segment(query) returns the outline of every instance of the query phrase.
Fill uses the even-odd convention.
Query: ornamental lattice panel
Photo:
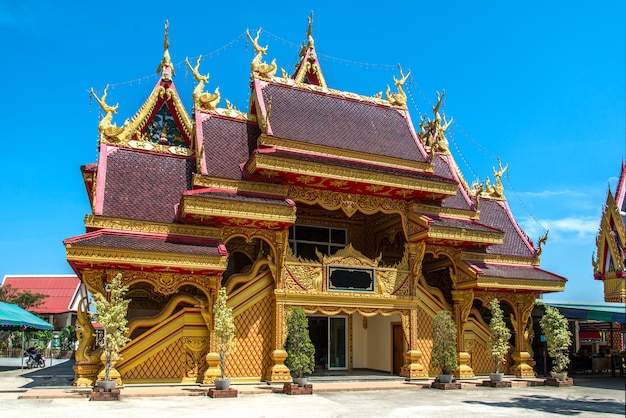
[[[180,339],[167,346],[151,357],[147,358],[141,364],[122,375],[122,379],[142,380],[159,379],[182,379],[183,375],[181,372],[184,368],[183,360],[185,359],[182,343]]]
[[[227,358],[227,373],[233,377],[262,377],[272,364],[270,354],[272,347],[272,330],[274,322],[272,300],[270,293],[235,318],[237,349]]]

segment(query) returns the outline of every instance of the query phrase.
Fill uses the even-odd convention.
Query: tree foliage
[[[553,367],[551,373],[561,373],[566,370],[570,361],[568,348],[571,344],[572,333],[570,332],[567,319],[560,313],[558,309],[547,305],[543,305],[545,312],[540,321],[540,325],[545,336],[546,340],[548,353],[554,360]]]
[[[10,303],[21,307],[26,310],[30,310],[41,306],[48,295],[40,293],[33,293],[27,290],[19,291],[14,288],[9,284],[7,284],[0,287],[0,302]]]
[[[436,314],[433,320],[432,336],[434,344],[433,348],[432,361],[433,366],[441,368],[441,374],[452,374],[458,365],[456,346],[456,334],[457,332],[455,324],[449,312],[445,311],[441,311]]]
[[[495,373],[499,373],[499,369],[509,350],[509,340],[511,337],[511,333],[504,320],[504,315],[498,299],[495,298],[490,301],[489,306],[492,316],[489,324],[489,328],[491,335],[488,340],[488,349],[495,363]]]
[[[75,327],[70,325],[62,329],[59,334],[59,339],[61,347],[61,350],[74,350],[77,339],[76,331]]]
[[[116,275],[108,286],[105,293],[98,293],[94,294],[94,303],[96,307],[98,315],[98,321],[101,325],[105,333],[104,338],[105,376],[105,380],[110,380],[110,371],[113,361],[120,359],[119,354],[120,350],[129,340],[127,336],[128,331],[127,322],[127,312],[131,299],[123,299],[129,288],[129,287],[122,284],[122,274]]]
[[[225,287],[221,287],[219,291],[217,299],[214,305],[215,330],[216,344],[220,359],[219,363],[221,372],[221,378],[225,379],[226,361],[227,356],[236,349],[235,332],[235,327],[232,309],[227,307],[227,296]]]
[[[288,355],[285,361],[285,365],[294,373],[296,377],[301,378],[305,375],[309,375],[314,372],[315,362],[315,348],[310,339],[308,324],[308,320],[304,308],[300,307],[291,307],[288,312],[287,325],[287,336],[285,345],[285,349]]]

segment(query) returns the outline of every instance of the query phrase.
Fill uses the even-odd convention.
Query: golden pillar
[[[530,333],[527,327],[534,304],[535,300],[535,296],[532,292],[525,294],[515,294],[515,311],[511,318],[516,337],[516,343],[515,350],[512,354],[514,363],[510,370],[515,376],[524,377],[530,377],[535,376],[534,369],[528,363],[534,361],[527,349],[529,342]]]
[[[269,382],[291,382],[292,380],[289,369],[285,366],[284,362],[287,357],[287,353],[283,348],[284,344],[285,312],[285,306],[283,302],[278,302],[275,304],[274,345],[274,349],[270,354],[273,364],[267,372],[266,379]]]
[[[205,384],[214,384],[215,379],[221,377],[221,370],[219,366],[219,356],[214,335],[214,317],[213,306],[220,288],[221,286],[221,280],[218,276],[217,280],[211,281],[212,285],[209,291],[209,298],[208,300],[209,306],[202,310],[203,316],[209,330],[209,350],[205,357],[207,368],[204,373],[202,383]],[[210,313],[210,319],[205,317],[207,313]]]
[[[421,378],[426,378],[428,375],[420,361],[423,353],[419,350],[417,343],[417,307],[402,313],[402,325],[405,337],[408,343],[408,349],[404,354],[405,363],[401,369],[400,375],[408,379]],[[410,295],[415,298],[416,292],[416,287],[421,273],[422,263],[426,246],[424,241],[408,244],[410,266],[412,275],[412,283]]]
[[[454,373],[457,378],[472,378],[475,376],[473,370],[469,364],[471,359],[471,357],[469,353],[465,351],[464,333],[470,310],[472,306],[474,295],[473,290],[469,289],[470,290],[455,290],[451,291],[454,304],[454,315],[457,331],[457,340],[458,366]]]
[[[428,375],[420,361],[422,356],[422,354],[417,345],[417,308],[412,308],[407,312],[403,312],[402,317],[402,325],[405,336],[409,344],[409,350],[404,353],[405,364],[402,366],[400,375],[408,379],[423,378],[427,378]]]
[[[274,309],[274,348],[269,354],[272,361],[272,365],[267,372],[266,379],[269,382],[291,382],[292,380],[289,369],[285,366],[284,362],[287,357],[287,353],[284,349],[285,335],[285,307],[284,303],[275,300]],[[276,289],[279,290],[284,288],[284,282],[282,274],[284,257],[288,238],[288,231],[276,231],[275,240],[275,262],[269,264],[270,270],[274,276]]]

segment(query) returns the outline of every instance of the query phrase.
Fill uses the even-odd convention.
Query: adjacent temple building
[[[159,81],[135,115],[118,127],[112,120],[118,106],[92,91],[105,114],[99,124],[99,161],[80,167],[93,213],[85,217],[86,233],[64,240],[68,261],[91,293],[104,292],[108,282],[120,272],[129,288],[129,340],[116,367],[124,383],[212,382],[220,374],[213,332],[213,306],[219,287],[226,287],[235,320],[237,348],[227,359],[227,375],[237,381],[290,382],[290,372],[284,364],[285,319],[290,306],[303,306],[307,313],[317,368],[335,371],[363,369],[382,371],[412,379],[430,377],[440,372],[432,366],[432,319],[438,311],[450,311],[457,325],[458,377],[468,377],[492,371],[493,361],[487,350],[489,310],[485,307],[492,298],[499,298],[514,336],[506,372],[520,376],[534,376],[531,313],[538,295],[564,290],[566,279],[538,268],[544,237],[535,246],[516,223],[505,198],[501,177],[507,167],[494,169],[494,180],[468,186],[447,146],[446,130],[449,125],[439,96],[431,116],[422,118],[417,128],[413,124],[403,86],[409,75],[401,70],[385,93],[370,97],[333,89],[326,84],[314,44],[310,19],[306,44],[302,46],[299,61],[291,74],[264,60],[268,48],[260,46],[260,31],[249,37],[256,53],[251,63],[249,111],[238,111],[227,99],[222,107],[219,89],[205,91],[209,75],[202,74],[199,61],[187,64],[198,83],[192,94],[193,110],[189,115],[176,89],[166,27],[164,54],[158,67]],[[84,300],[76,322],[83,336],[76,354],[76,385],[91,385],[102,367]]]
[[[604,285],[604,298],[606,302],[615,302],[626,303],[626,182],[626,164],[622,161],[621,172],[614,196],[609,188],[605,205],[603,211],[596,241],[596,254],[592,259],[595,279],[603,281]]]

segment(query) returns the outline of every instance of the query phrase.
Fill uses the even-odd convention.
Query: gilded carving
[[[407,96],[403,89],[403,86],[410,75],[410,71],[405,75],[400,65],[398,65],[400,73],[400,79],[393,78],[394,83],[398,90],[398,93],[391,93],[389,85],[387,85],[386,96],[387,101],[393,106],[399,107],[403,109],[406,109]]]
[[[194,110],[200,110],[206,112],[211,112],[218,106],[220,99],[219,86],[215,90],[213,94],[204,92],[204,84],[208,82],[209,74],[204,76],[199,73],[199,68],[201,57],[198,57],[195,68],[194,66],[193,68],[186,57],[185,61],[188,67],[192,72],[198,84],[194,89],[192,93],[192,97],[194,105]]]
[[[265,55],[267,51],[268,47],[261,47],[258,43],[259,36],[262,30],[259,29],[254,39],[251,37],[248,30],[246,30],[246,34],[251,42],[255,50],[256,54],[251,64],[252,72],[262,78],[268,79],[272,79],[277,71],[276,60],[274,59],[271,64],[269,64],[262,62],[263,55]]]
[[[182,337],[182,343],[185,357],[183,363],[184,370],[182,371],[183,377],[183,382],[196,382],[199,376],[201,375],[200,370],[205,363],[205,359],[208,349],[208,339],[205,337]]]
[[[448,153],[448,142],[446,138],[445,133],[453,120],[452,117],[448,122],[444,113],[439,111],[445,92],[437,92],[438,98],[437,103],[432,109],[435,116],[434,120],[427,119],[424,115],[420,122],[420,131],[418,135],[425,147],[433,152]]]

